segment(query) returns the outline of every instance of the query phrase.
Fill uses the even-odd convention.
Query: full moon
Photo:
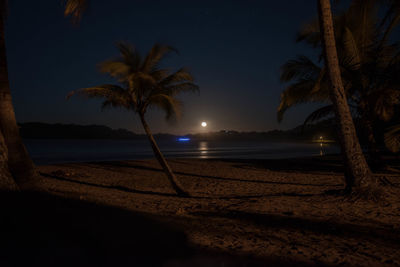
[[[202,122],[201,125],[202,127],[206,127],[207,125],[207,123],[206,122]]]

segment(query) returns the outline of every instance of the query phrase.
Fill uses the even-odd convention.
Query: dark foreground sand
[[[182,198],[175,196],[157,162],[151,160],[66,164],[38,167],[44,177],[42,187],[45,193],[19,194],[2,194],[0,201],[6,220],[2,220],[1,231],[0,265],[39,266],[256,266],[329,265],[382,266],[400,265],[400,175],[392,173],[381,174],[395,186],[384,187],[392,193],[383,204],[363,201],[351,202],[341,197],[325,192],[343,188],[342,166],[336,157],[285,160],[209,160],[177,159],[169,160],[171,166],[193,198]]]

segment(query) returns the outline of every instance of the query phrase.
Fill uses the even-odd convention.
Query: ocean
[[[292,143],[257,141],[194,141],[182,142],[161,140],[158,143],[161,150],[167,158],[226,158],[249,159],[273,159],[323,155],[339,153],[341,149],[335,144],[306,143]],[[153,158],[153,153],[150,145],[147,140],[88,140],[66,139],[25,139],[24,142],[34,162],[39,165],[73,162],[105,161],[122,160],[147,159]]]

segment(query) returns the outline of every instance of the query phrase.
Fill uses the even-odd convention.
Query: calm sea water
[[[310,156],[338,153],[339,149],[337,145],[325,144],[321,145],[317,143],[280,143],[257,141],[192,141],[186,142],[164,141],[159,141],[160,148],[166,157],[173,158],[183,157],[186,158],[210,158],[271,159]],[[50,140],[32,139],[26,139],[24,142],[31,156],[36,164],[47,164],[71,162],[103,161],[114,160],[148,159],[153,157],[153,153],[147,140],[66,140],[54,139]]]

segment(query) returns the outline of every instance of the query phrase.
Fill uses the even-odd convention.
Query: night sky
[[[114,41],[123,40],[131,42],[144,54],[156,42],[172,45],[179,50],[179,55],[171,55],[165,63],[175,68],[188,66],[200,87],[200,94],[186,94],[181,97],[185,104],[184,116],[178,123],[169,124],[164,121],[164,116],[158,111],[148,112],[149,123],[155,133],[164,132],[181,134],[201,131],[200,121],[208,121],[207,132],[228,129],[243,131],[264,131],[277,128],[287,129],[298,125],[315,106],[307,105],[289,111],[282,124],[277,124],[276,113],[281,91],[286,86],[279,82],[280,67],[287,60],[301,54],[314,56],[316,52],[302,44],[295,43],[296,33],[302,24],[316,16],[316,1],[305,0],[255,1],[246,0],[230,1],[221,0],[207,1],[161,1],[105,0],[91,1],[91,5],[80,24],[75,26],[63,17],[62,2],[57,0],[23,1],[10,1],[6,36],[10,83],[18,122],[39,121],[53,123],[97,124],[143,132],[139,120],[134,114],[119,110],[100,111],[100,100],[73,98],[66,102],[65,97],[69,91],[114,81],[97,71],[96,64],[118,55]]]

